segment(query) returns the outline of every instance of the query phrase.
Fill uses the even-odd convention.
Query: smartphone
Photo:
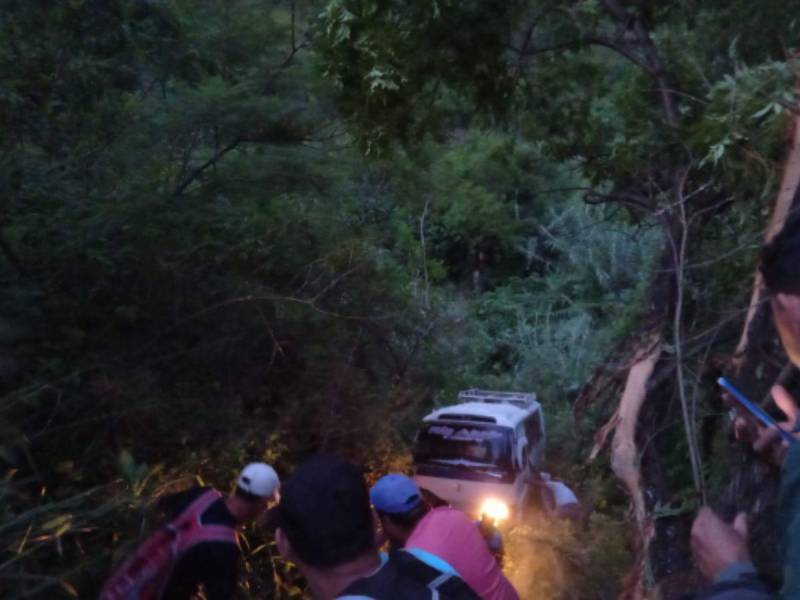
[[[719,385],[731,394],[738,404],[757,420],[758,422],[767,427],[777,426],[777,422],[759,406],[751,401],[740,391],[724,377],[720,377],[717,381]],[[792,435],[782,429],[778,428],[783,439],[790,445],[794,445],[797,441]]]

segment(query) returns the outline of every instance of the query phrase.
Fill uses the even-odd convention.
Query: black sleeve
[[[230,600],[235,592],[238,576],[239,549],[236,545],[226,542],[207,542],[198,545],[187,552],[180,560],[173,573],[161,600],[189,600],[202,584],[207,600]]]
[[[158,509],[164,513],[170,521],[175,519],[197,498],[208,488],[204,487],[193,487],[193,488],[159,498],[156,505]]]

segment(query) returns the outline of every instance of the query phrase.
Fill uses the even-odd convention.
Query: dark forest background
[[[732,444],[714,380],[720,372],[737,372],[748,394],[761,398],[775,380],[793,381],[762,302],[749,314],[758,250],[768,223],[789,211],[794,196],[778,193],[797,107],[794,52],[800,24],[784,2],[562,0],[1,0],[0,19],[0,594],[10,598],[93,597],[112,564],[159,519],[149,507],[155,497],[201,480],[226,488],[245,461],[263,458],[286,476],[296,462],[316,450],[344,454],[375,473],[409,466],[409,445],[420,415],[468,386],[537,392],[546,410],[550,470],[571,484],[594,513],[584,529],[540,521],[510,532],[508,572],[527,598],[608,598],[645,589],[673,598],[697,585],[687,553],[687,524],[703,496],[724,513],[756,507],[768,517],[774,477]],[[294,597],[304,594],[292,567],[279,561],[269,538],[256,528],[246,534],[244,595]],[[777,574],[768,525],[755,526],[755,555],[765,572]],[[630,374],[649,367],[643,382]]]

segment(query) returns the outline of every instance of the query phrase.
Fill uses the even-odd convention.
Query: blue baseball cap
[[[404,514],[419,506],[422,502],[420,489],[412,479],[402,474],[389,474],[380,478],[370,490],[370,499],[373,505],[378,511],[389,514]]]

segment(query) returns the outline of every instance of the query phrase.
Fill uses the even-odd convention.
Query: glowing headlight
[[[503,501],[494,498],[486,499],[481,506],[480,511],[481,516],[486,516],[496,523],[508,518],[510,514],[509,506]]]

